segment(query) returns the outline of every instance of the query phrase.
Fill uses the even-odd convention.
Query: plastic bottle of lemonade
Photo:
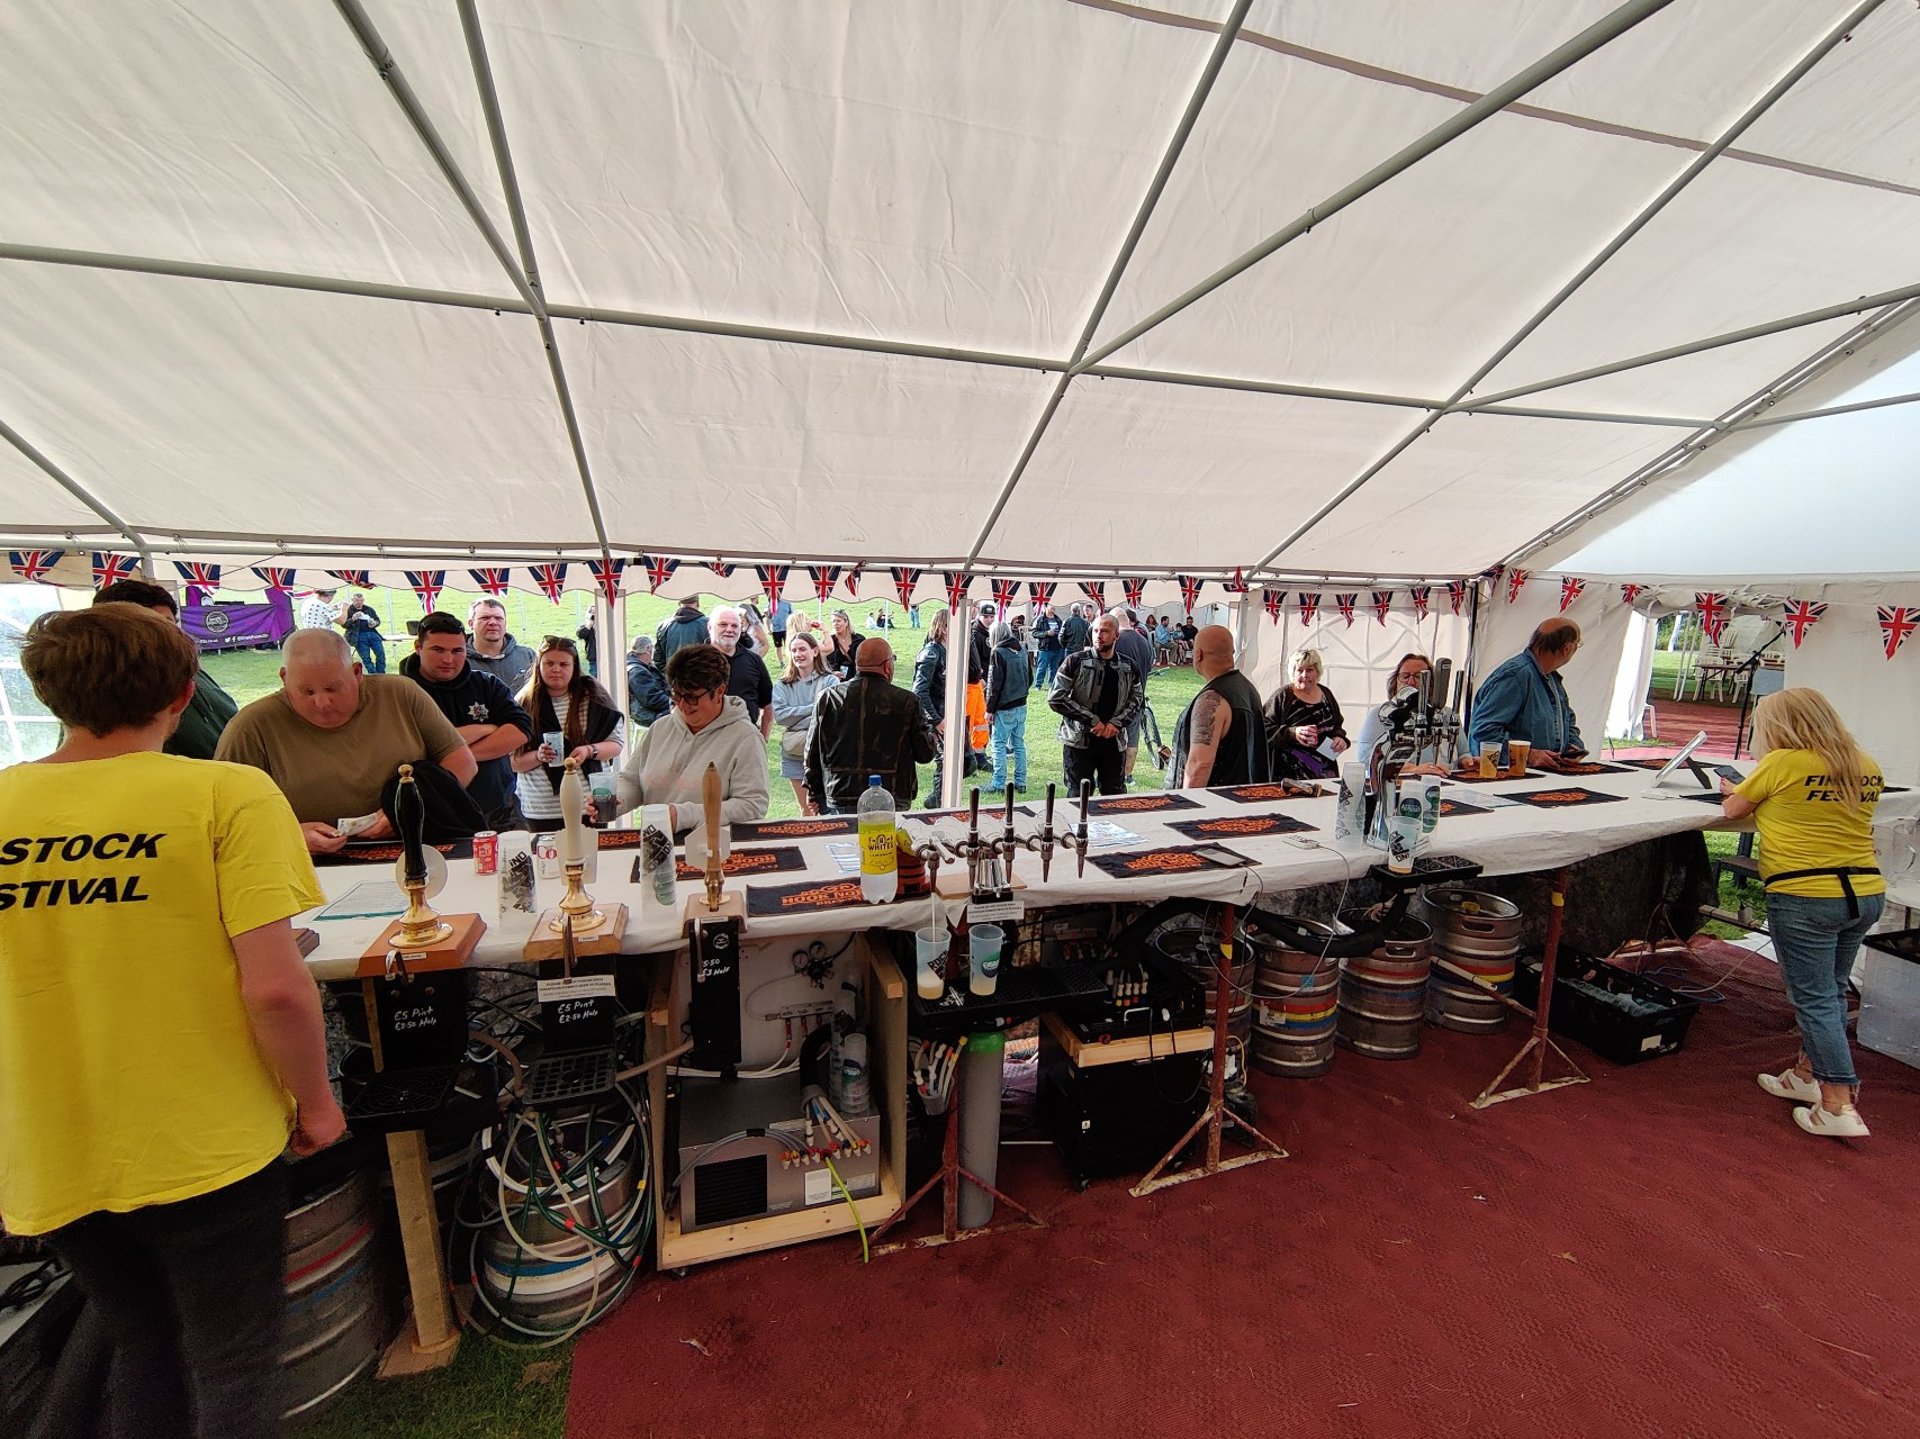
[[[863,898],[870,903],[889,903],[896,897],[898,880],[895,808],[894,798],[883,785],[882,776],[869,775],[868,787],[857,803],[857,820],[861,859],[861,882]]]

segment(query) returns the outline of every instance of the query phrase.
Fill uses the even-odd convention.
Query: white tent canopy
[[[1860,438],[1876,451],[1913,406],[1731,433],[1815,381],[1845,394],[1853,372],[1898,376],[1920,326],[1898,326],[1920,294],[1920,15],[1911,4],[1770,0],[1413,4],[1374,0],[803,0],[541,0],[200,0],[190,7],[14,0],[0,72],[0,539],[194,556],[528,561],[625,553],[908,564],[1016,572],[1382,579],[1470,574],[1517,556],[1646,478],[1663,495],[1740,447],[1721,472],[1747,504]],[[1802,532],[1792,570],[1832,573],[1826,549]],[[1696,545],[1672,563],[1712,568]]]

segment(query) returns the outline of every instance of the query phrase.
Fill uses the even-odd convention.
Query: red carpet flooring
[[[577,1345],[567,1433],[575,1439],[836,1436],[1435,1436],[1895,1436],[1920,1434],[1920,1073],[1868,1052],[1860,1056],[1872,1139],[1850,1143],[1806,1137],[1752,1076],[1793,1056],[1792,1021],[1771,962],[1707,940],[1691,967],[1702,985],[1738,961],[1724,1003],[1701,1009],[1683,1052],[1623,1070],[1573,1048],[1596,1082],[1475,1112],[1466,1105],[1520,1043],[1518,1034],[1479,1038],[1429,1030],[1421,1056],[1388,1064],[1342,1052],[1321,1081],[1255,1080],[1268,1128],[1294,1156],[1134,1200],[1113,1181],[1074,1195],[1050,1149],[1008,1150],[1001,1177],[1052,1225],[859,1264],[857,1244],[836,1240],[646,1280],[624,1307]]]
[[[1606,754],[1622,757],[1669,754],[1704,729],[1709,737],[1698,752],[1702,757],[1725,761],[1732,756],[1740,712],[1739,707],[1693,701],[1678,702],[1656,698],[1653,702],[1659,738],[1643,748],[1623,747]],[[1742,745],[1743,758],[1747,748]]]

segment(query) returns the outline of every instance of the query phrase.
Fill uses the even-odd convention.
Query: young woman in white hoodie
[[[669,804],[676,835],[702,822],[702,779],[709,763],[716,765],[721,782],[723,820],[731,824],[765,818],[770,798],[765,737],[750,718],[743,700],[727,694],[730,660],[712,645],[694,644],[676,650],[666,666],[665,677],[673,705],[668,714],[645,730],[619,773],[614,813],[619,815],[644,804]]]

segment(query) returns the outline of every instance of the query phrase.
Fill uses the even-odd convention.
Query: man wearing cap
[[[467,792],[486,818],[488,828],[498,831],[524,830],[510,755],[538,738],[533,721],[499,679],[469,663],[468,640],[463,623],[453,614],[434,610],[420,620],[413,654],[401,662],[400,673],[419,685],[465,741],[479,768]]]
[[[935,753],[934,736],[915,694],[893,684],[894,656],[890,643],[879,637],[864,640],[856,652],[856,674],[850,682],[825,689],[817,698],[805,756],[808,795],[821,813],[853,813],[870,775],[879,774],[893,795],[897,811],[909,809],[917,795],[917,763],[931,763]]]

